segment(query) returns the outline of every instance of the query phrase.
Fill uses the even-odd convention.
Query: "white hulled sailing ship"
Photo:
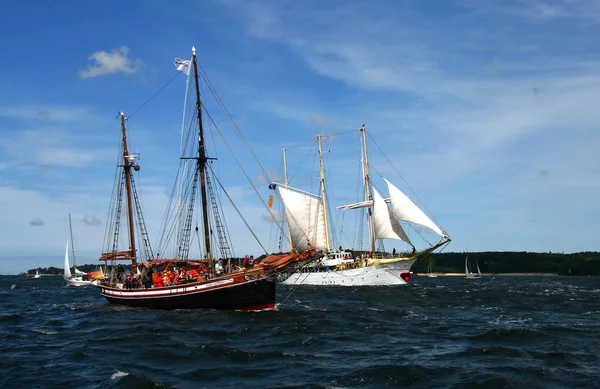
[[[403,193],[389,181],[384,179],[387,186],[389,197],[385,198],[370,184],[366,130],[364,126],[360,129],[361,135],[361,156],[364,185],[364,201],[339,207],[344,210],[367,209],[370,249],[359,256],[349,252],[332,250],[327,211],[327,195],[325,189],[325,176],[321,143],[322,135],[317,135],[320,165],[320,194],[316,195],[287,185],[287,177],[283,184],[273,183],[270,188],[277,190],[282,201],[289,231],[290,245],[300,252],[308,247],[312,247],[323,252],[324,256],[317,264],[305,266],[281,283],[288,284],[361,286],[362,285],[400,285],[408,283],[410,276],[410,268],[419,258],[449,243],[451,239],[443,230]],[[425,227],[439,236],[439,241],[422,249],[417,249],[408,236],[399,221],[410,223]],[[391,239],[405,241],[413,249],[405,253],[390,253],[375,250],[375,239]]]

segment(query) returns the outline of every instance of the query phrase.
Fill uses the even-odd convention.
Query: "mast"
[[[325,183],[325,179],[323,159],[322,146],[321,142],[322,136],[317,134],[319,156],[320,162],[320,181],[322,201],[324,219],[325,239],[326,251],[329,252],[331,251],[330,243],[330,239],[328,229],[327,206],[326,198]]]
[[[288,185],[287,167],[286,150],[284,147],[282,150],[283,155],[283,159],[284,179],[284,186],[287,187]],[[288,239],[290,250],[290,252],[293,248],[293,246],[290,229],[288,225]]]
[[[123,151],[125,183],[127,198],[127,210],[129,231],[130,247],[130,257],[132,265],[132,272],[136,272],[137,267],[135,241],[135,235],[133,217],[132,195],[131,184],[131,166],[135,163],[135,159],[132,155],[131,158],[128,153],[125,122],[125,116],[123,112],[121,112],[121,122],[123,145]]]
[[[363,136],[364,168],[364,173],[365,193],[366,201],[373,201],[372,195],[370,190],[369,173],[368,153],[367,148],[366,130],[364,124],[363,125],[360,130]],[[375,250],[375,239],[373,229],[373,204],[367,208],[369,228],[370,244],[370,250],[373,254]]]
[[[72,250],[72,254],[74,270],[76,267],[75,261],[74,244],[72,229],[71,220],[71,216],[69,213],[69,223],[70,235]]]
[[[197,161],[197,169],[200,175],[201,202],[202,206],[203,222],[205,246],[207,259],[212,259],[208,213],[206,181],[206,166],[208,158],[207,158],[206,153],[202,120],[202,106],[200,96],[200,92],[197,65],[196,50],[194,46],[192,49],[196,96],[197,105],[196,103],[199,130],[198,145],[198,151],[199,157]],[[213,264],[209,260],[209,264]]]

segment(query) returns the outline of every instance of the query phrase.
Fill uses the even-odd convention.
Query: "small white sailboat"
[[[39,270],[37,268],[36,270],[36,274],[35,272],[34,278],[40,278]]]
[[[73,265],[73,273],[71,273],[69,259],[69,239],[67,239],[64,261],[64,274],[63,276],[68,286],[83,286],[94,285],[96,282],[89,279],[87,273],[83,272],[76,268],[75,263],[75,257],[74,246],[72,243]],[[69,213],[69,225],[71,242],[73,241],[72,234],[71,217]]]
[[[432,272],[432,262],[430,258],[428,269],[427,277],[432,278],[437,278],[437,275]]]
[[[474,273],[470,271],[468,264],[468,252],[465,259],[465,278],[468,279],[478,279],[482,277],[480,269],[477,262],[476,267],[477,265],[477,273]]]

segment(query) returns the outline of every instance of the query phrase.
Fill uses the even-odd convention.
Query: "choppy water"
[[[406,387],[431,388],[600,388],[600,277],[488,277],[476,281],[456,277],[414,278],[406,287],[300,287],[286,300],[293,288],[278,285],[278,302],[284,301],[276,312],[173,311],[168,312],[110,306],[95,287],[67,288],[59,277],[29,278],[2,275],[0,284],[0,388],[237,388],[243,386],[261,388],[383,388]]]

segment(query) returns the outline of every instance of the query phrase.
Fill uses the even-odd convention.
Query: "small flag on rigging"
[[[274,199],[274,195],[270,195],[268,201],[268,207],[269,209],[272,208]]]
[[[183,72],[187,75],[189,75],[189,66],[191,61],[190,60],[186,60],[179,58],[175,58],[174,63],[177,69],[178,70]]]

